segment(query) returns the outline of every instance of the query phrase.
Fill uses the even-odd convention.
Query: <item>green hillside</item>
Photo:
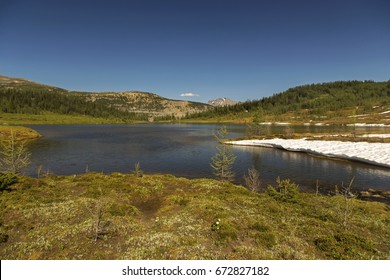
[[[193,102],[167,99],[151,93],[137,91],[121,92],[83,92],[69,91],[59,88],[45,85],[22,79],[0,76],[0,121],[4,123],[26,123],[21,119],[27,119],[33,122],[61,123],[64,118],[66,123],[72,123],[72,116],[75,123],[80,122],[80,116],[82,123],[122,122],[145,121],[161,118],[177,118],[189,114],[207,110],[210,106],[206,104]],[[43,118],[35,116],[44,116]],[[15,121],[15,114],[17,117]]]
[[[284,92],[258,100],[244,102],[229,106],[215,107],[201,103],[167,99],[152,93],[138,91],[116,92],[83,92],[69,91],[56,87],[41,84],[22,79],[0,76],[0,121],[16,123],[40,122],[53,123],[61,123],[63,119],[67,123],[77,122],[90,123],[125,122],[155,120],[171,120],[215,122],[236,122],[240,123],[261,122],[285,122],[301,124],[306,123],[324,123],[337,124],[360,123],[373,123],[390,124],[390,81],[385,82],[363,81],[340,81],[327,83],[306,85],[289,89]]]
[[[355,122],[370,123],[381,123],[390,124],[390,102],[390,81],[386,82],[362,81],[340,81],[336,82],[299,86],[278,94],[258,100],[244,102],[231,106],[214,108],[209,111],[189,116],[189,119],[250,122],[254,119],[260,122],[271,122],[284,121],[301,123],[306,122],[349,123]]]

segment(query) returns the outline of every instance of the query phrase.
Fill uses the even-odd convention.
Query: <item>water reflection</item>
[[[390,181],[390,173],[389,169],[383,168],[379,168],[360,163],[334,159],[330,159],[309,155],[304,153],[290,152],[271,148],[238,146],[233,148],[238,155],[252,155],[251,160],[241,160],[244,164],[240,166],[239,174],[244,173],[248,166],[244,163],[251,163],[261,172],[263,181],[267,184],[274,183],[276,177],[289,178],[298,183],[306,190],[314,190],[317,179],[324,190],[333,190],[335,185],[348,184],[353,177],[355,177],[355,183],[354,185],[356,189],[366,189],[370,187],[378,189],[390,189],[389,183]]]

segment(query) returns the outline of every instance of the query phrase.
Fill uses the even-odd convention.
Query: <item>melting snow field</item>
[[[357,142],[327,141],[310,141],[303,139],[277,139],[259,140],[249,140],[229,141],[228,144],[246,146],[255,146],[270,147],[284,149],[289,151],[302,152],[329,157],[346,159],[358,161],[386,167],[390,167],[390,143],[379,143]]]

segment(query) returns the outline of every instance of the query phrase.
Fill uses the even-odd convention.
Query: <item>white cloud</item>
[[[199,97],[199,95],[198,94],[190,93],[183,93],[179,95],[182,97]]]

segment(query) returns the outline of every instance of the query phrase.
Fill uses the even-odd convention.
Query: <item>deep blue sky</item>
[[[187,1],[183,0],[122,0],[95,1],[71,0],[0,0],[0,74],[28,79],[73,90],[96,91],[114,91],[137,90],[152,92],[170,98],[203,101],[218,97],[228,97],[236,100],[259,99],[297,85],[338,80],[361,80],[368,79],[382,81],[390,79],[390,0],[349,1],[337,0],[289,0],[206,0]],[[196,97],[179,97],[185,92],[200,95]]]

